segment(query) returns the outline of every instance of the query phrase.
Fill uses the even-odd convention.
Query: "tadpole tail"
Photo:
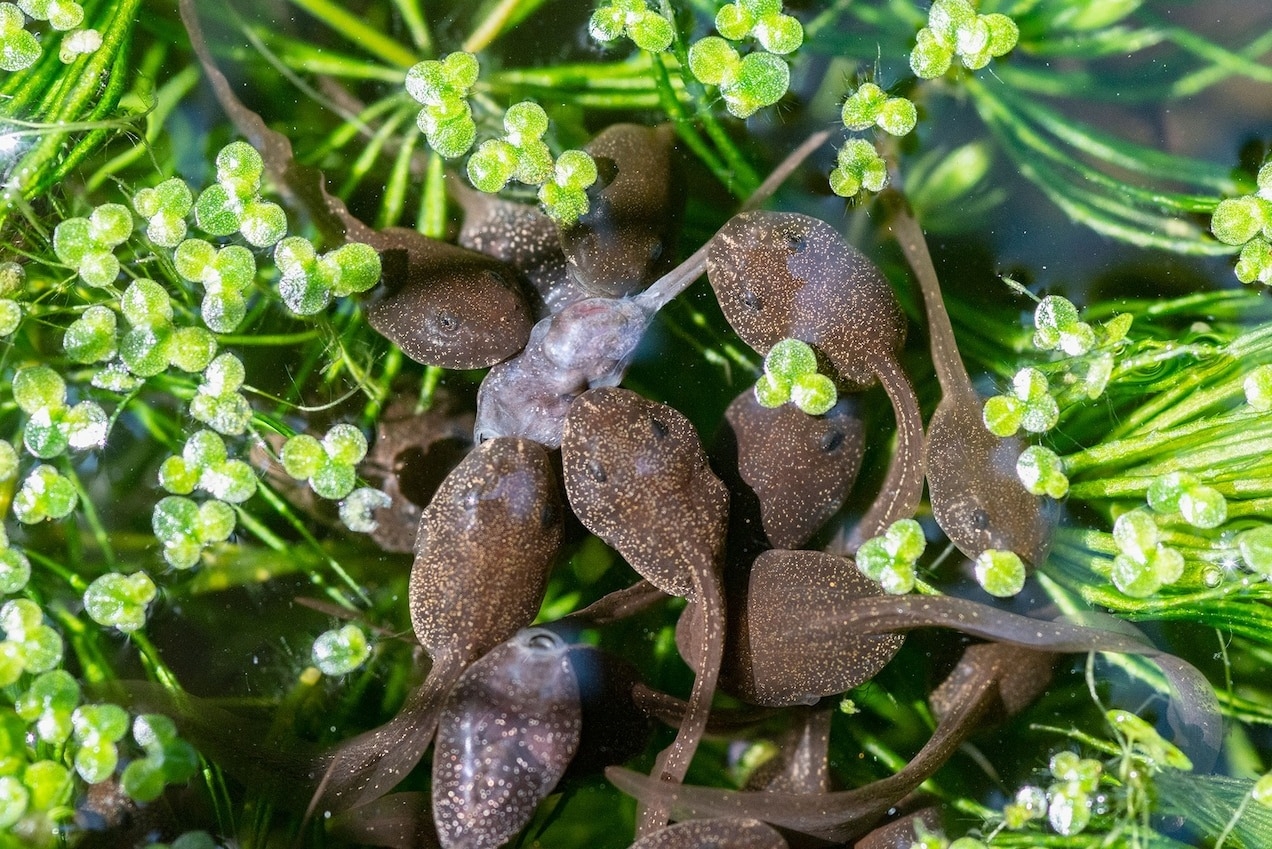
[[[1172,693],[1166,719],[1177,737],[1176,743],[1200,771],[1208,771],[1217,760],[1222,740],[1222,722],[1216,697],[1205,677],[1192,664],[1151,644],[1143,635],[1129,633],[1123,622],[1116,631],[1059,621],[1045,621],[1007,612],[968,600],[943,596],[887,596],[856,599],[843,615],[842,626],[859,633],[879,634],[903,632],[926,627],[943,627],[991,640],[1046,652],[1065,653],[1107,652],[1136,654],[1153,659],[1164,675]]]
[[[943,395],[956,396],[974,393],[971,382],[958,350],[950,319],[941,294],[939,280],[921,227],[910,211],[904,197],[891,191],[888,196],[892,228],[898,243],[918,281],[926,309],[932,357]]]
[[[326,753],[327,761],[305,815],[306,821],[318,811],[340,811],[364,805],[385,795],[419,763],[432,740],[443,705],[463,670],[463,663],[457,658],[439,657],[423,682],[411,693],[397,714],[388,722],[341,743]]]
[[[699,632],[700,642],[696,655],[699,660],[686,713],[673,742],[656,757],[652,774],[656,780],[678,784],[682,782],[699,743],[706,729],[722,663],[725,620],[724,601],[719,576],[711,572],[706,580],[696,579],[697,598],[682,615],[701,615],[704,620]],[[666,826],[670,811],[662,805],[651,805],[639,810],[637,820],[637,839]],[[702,570],[695,570],[697,576]]]
[[[619,789],[649,805],[663,805],[678,819],[710,817],[752,817],[781,828],[798,831],[821,839],[841,843],[868,831],[881,816],[938,770],[999,703],[998,689],[1006,667],[999,667],[996,674],[967,675],[952,688],[939,723],[926,744],[904,768],[892,775],[852,790],[830,793],[799,793],[775,791],[739,791],[709,787],[674,785],[618,767],[607,769],[606,775]],[[974,661],[963,661],[950,676],[963,675]]]
[[[342,200],[327,193],[323,172],[296,162],[290,140],[269,127],[259,114],[247,107],[237,96],[225,75],[218,67],[208,46],[199,21],[195,0],[179,0],[179,12],[192,46],[218,102],[238,132],[261,153],[267,171],[276,188],[287,195],[289,200],[305,209],[324,236],[338,242],[349,240],[374,244],[377,234],[350,213]]]
[[[916,396],[908,378],[895,357],[877,363],[875,371],[892,404],[897,425],[897,445],[878,495],[865,514],[844,540],[840,534],[827,550],[837,554],[854,554],[863,542],[884,532],[895,521],[914,516],[921,500],[926,470],[926,448],[922,416]]]

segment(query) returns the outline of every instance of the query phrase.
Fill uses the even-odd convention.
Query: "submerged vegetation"
[[[1272,144],[1265,113],[1272,20],[1262,3],[1224,4],[1223,25],[1150,0],[737,1],[299,0],[237,5],[219,0],[28,0],[0,4],[0,631],[0,846],[426,845],[689,846],[708,838],[924,847],[1262,847],[1272,828],[1272,393]]]

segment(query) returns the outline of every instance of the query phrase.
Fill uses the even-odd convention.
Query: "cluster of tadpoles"
[[[371,324],[419,362],[449,368],[491,367],[478,394],[474,446],[420,510],[410,513],[403,497],[381,514],[388,539],[404,540],[393,511],[417,520],[409,605],[415,634],[433,665],[394,720],[314,757],[307,772],[310,813],[332,813],[333,827],[362,841],[392,846],[498,847],[516,835],[566,773],[599,769],[641,803],[636,847],[775,847],[812,841],[895,846],[908,821],[871,829],[939,767],[981,722],[1023,709],[1047,686],[1056,653],[1124,651],[1154,658],[1172,686],[1169,720],[1181,746],[1202,769],[1214,761],[1220,729],[1212,691],[1194,667],[1155,648],[1133,629],[1030,618],[962,598],[888,595],[856,569],[851,555],[862,542],[918,511],[925,480],[934,518],[955,546],[971,559],[989,549],[1012,551],[1033,567],[1045,557],[1056,506],[1027,493],[1014,474],[1022,444],[990,435],[981,422],[981,404],[959,358],[921,231],[897,197],[892,225],[923,289],[942,400],[926,427],[899,358],[907,323],[888,282],[870,261],[823,221],[797,214],[743,210],[683,264],[668,269],[680,205],[671,132],[632,125],[612,125],[587,145],[601,172],[586,216],[562,228],[535,208],[453,187],[466,215],[457,247],[402,228],[375,232],[358,221],[291,157],[290,145],[237,100],[204,46],[190,0],[181,9],[217,96],[241,132],[262,152],[276,184],[332,238],[362,241],[381,251],[385,285],[366,311]],[[618,386],[649,322],[704,269],[729,324],[760,355],[788,337],[805,341],[844,393],[881,383],[896,411],[897,446],[880,492],[852,532],[838,535],[827,552],[801,549],[841,507],[861,465],[866,430],[851,394],[823,416],[759,406],[750,387],[728,407],[721,449],[709,461],[689,420],[675,409]],[[851,791],[830,792],[827,761],[829,710],[818,703],[869,680],[895,655],[909,629],[946,627],[989,641],[972,645],[931,698],[939,722],[928,743],[899,773]],[[561,543],[567,509],[630,564],[643,580],[569,617],[597,628],[673,596],[686,599],[676,643],[696,678],[687,702],[653,692],[624,664],[566,638],[572,626],[531,628]],[[792,708],[799,731],[768,784],[738,791],[682,784],[702,735],[748,717],[711,708],[717,689],[757,708]],[[643,748],[651,715],[679,728],[648,776],[616,766]],[[432,744],[432,810],[420,793],[390,793]],[[751,201],[757,204],[826,137],[818,133],[784,162]]]

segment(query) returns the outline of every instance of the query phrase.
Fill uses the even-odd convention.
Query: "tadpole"
[[[1028,703],[1024,694],[1037,695],[1049,680],[1051,659],[1047,654],[994,644],[969,647],[955,669],[933,695],[933,705],[940,720],[931,738],[907,765],[893,775],[852,790],[829,793],[797,793],[772,791],[739,791],[662,783],[622,768],[612,768],[605,774],[622,790],[646,803],[667,805],[680,820],[692,817],[754,817],[779,827],[793,829],[828,841],[843,842],[867,831],[882,815],[931,776],[984,720],[994,712],[1007,715]]]
[[[824,696],[845,692],[874,677],[899,650],[903,640],[901,634],[856,632],[839,626],[834,612],[858,599],[882,596],[881,587],[860,573],[849,559],[814,551],[770,550],[759,555],[752,565],[747,582],[729,598],[725,661],[721,674],[721,687],[749,703],[775,707],[813,704]]]
[[[1054,513],[1042,498],[1028,492],[1017,475],[1016,463],[1027,444],[1018,437],[1001,438],[991,433],[983,423],[982,404],[959,355],[950,320],[940,292],[939,281],[920,226],[905,207],[904,199],[896,197],[892,206],[892,228],[919,283],[927,312],[932,357],[943,395],[928,425],[927,482],[934,519],[957,548],[971,559],[990,549],[1013,551],[1034,568],[1045,560],[1054,524]]]
[[[576,283],[592,295],[618,299],[643,290],[672,265],[674,243],[685,200],[677,154],[675,133],[669,123],[654,128],[621,122],[606,127],[584,147],[597,164],[598,180],[589,192],[590,209],[571,224],[560,228],[560,243]]]
[[[544,448],[527,440],[506,437],[477,446],[445,479],[421,517],[409,587],[412,624],[419,642],[434,662],[427,676],[391,721],[337,746],[316,800],[336,809],[358,805],[382,795],[417,764],[428,745],[447,696],[466,666],[532,622],[542,601],[548,574],[561,541],[563,510],[557,478]]]
[[[838,386],[855,391],[880,382],[892,403],[898,427],[898,444],[880,493],[859,524],[855,538],[865,539],[883,532],[892,522],[915,514],[923,486],[923,426],[917,400],[898,359],[906,334],[906,319],[889,285],[878,269],[825,222],[801,214],[754,211],[735,215],[708,244],[707,273],[725,317],[744,342],[763,355],[781,339],[797,338],[818,349],[829,361]]]
[[[193,48],[221,106],[236,128],[261,154],[273,184],[290,202],[303,207],[326,238],[334,242],[355,241],[369,244],[381,254],[384,293],[366,309],[369,323],[416,361],[445,368],[462,369],[490,366],[516,354],[526,343],[532,324],[529,307],[511,266],[473,251],[429,238],[412,229],[391,227],[379,232],[352,216],[343,201],[327,192],[322,172],[296,162],[289,139],[268,127],[261,116],[243,104],[215,62],[204,38],[193,0],[180,0],[179,9]]]
[[[434,818],[443,849],[496,849],[528,824],[540,802],[552,791],[575,755],[580,739],[581,717],[580,694],[567,643],[550,630],[530,627],[494,648],[466,669],[449,696],[440,717],[432,764],[432,797]]]
[[[695,636],[693,668],[696,674],[688,712],[675,740],[656,760],[654,774],[669,781],[681,781],[707,723],[721,659],[724,615],[720,576],[728,502],[727,488],[711,472],[692,424],[680,412],[622,388],[588,390],[573,403],[566,418],[562,447],[564,476],[571,506],[586,527],[619,552],[642,576],[659,589],[690,601],[685,613]],[[655,810],[642,819],[643,833],[662,824]]]
[[[1138,654],[1153,660],[1164,674],[1172,692],[1167,717],[1179,746],[1201,770],[1208,768],[1216,759],[1221,739],[1221,724],[1216,698],[1202,674],[1188,662],[1154,646],[1127,624],[1108,617],[1097,619],[1099,627],[1030,618],[968,600],[945,596],[885,596],[848,561],[813,551],[768,551],[755,560],[745,598],[730,598],[730,660],[738,649],[737,665],[759,696],[782,700],[761,703],[790,704],[840,692],[866,680],[885,664],[905,631],[936,626],[1045,653],[1110,652]]]
[[[799,549],[840,509],[856,478],[864,452],[864,426],[856,397],[845,396],[826,414],[812,417],[790,403],[772,409],[760,405],[750,386],[729,405],[713,456],[730,489],[730,560],[750,561],[762,548]]]

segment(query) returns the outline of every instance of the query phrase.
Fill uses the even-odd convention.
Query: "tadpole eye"
[[[654,417],[650,417],[651,430],[655,438],[661,441],[668,435],[669,431],[668,427],[665,423]]]
[[[990,524],[990,518],[987,512],[981,508],[977,508],[972,512],[971,521],[973,528],[978,531],[986,530]]]
[[[807,240],[803,234],[797,233],[786,233],[785,237],[788,248],[792,253],[802,253],[807,247]]]
[[[762,299],[753,290],[747,289],[742,291],[741,296],[741,301],[746,307],[754,312],[759,312],[763,304]]]
[[[459,326],[459,318],[451,312],[442,311],[437,313],[435,320],[436,329],[442,332],[449,333],[454,332]]]
[[[831,453],[840,447],[843,443],[845,436],[843,432],[837,430],[826,433],[822,438],[820,445],[822,451],[826,453]]]
[[[550,632],[542,630],[538,630],[527,639],[526,643],[529,648],[540,650],[555,650],[559,648],[561,641],[556,635]]]
[[[603,483],[607,480],[607,476],[603,466],[597,459],[590,459],[586,462],[585,467],[590,477],[598,483]]]

